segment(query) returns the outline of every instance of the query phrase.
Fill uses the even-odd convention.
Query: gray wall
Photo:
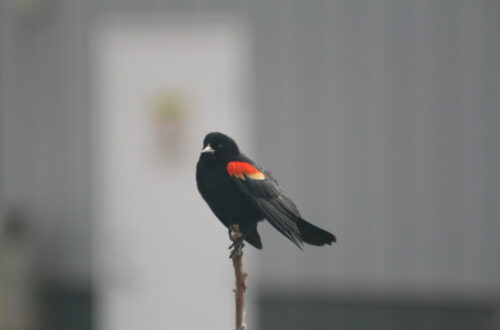
[[[2,203],[6,209],[14,207],[22,211],[39,238],[36,252],[45,275],[54,280],[83,282],[87,281],[90,269],[89,242],[89,170],[88,166],[89,150],[87,141],[89,137],[88,122],[88,90],[86,74],[87,60],[86,28],[88,24],[87,5],[82,1],[39,1],[40,7],[29,13],[16,6],[16,2],[4,0],[1,4],[0,19],[2,23],[1,57],[2,77],[1,103],[2,115],[1,125],[2,159],[1,187]]]
[[[266,288],[289,283],[288,290],[305,291],[311,288],[295,288],[296,279],[307,281],[319,291],[356,290],[410,291],[415,294],[437,294],[441,291],[454,295],[499,294],[500,263],[497,255],[500,250],[499,157],[500,78],[499,3],[484,1],[357,1],[291,2],[263,2],[256,19],[256,82],[259,159],[263,160],[298,203],[306,217],[335,231],[340,239],[333,252],[324,249],[294,253],[274,235],[264,235],[264,245],[269,248],[261,256],[261,272],[273,281]]]
[[[450,291],[460,287],[474,291],[500,290],[500,266],[496,254],[500,249],[499,156],[499,50],[500,6],[497,1],[306,1],[262,0],[251,2],[217,1],[40,1],[42,7],[32,15],[15,12],[13,1],[3,0],[0,13],[1,127],[0,188],[3,203],[22,206],[37,230],[44,272],[53,278],[85,283],[90,275],[90,247],[89,160],[92,148],[89,144],[88,30],[96,16],[114,11],[235,10],[249,21],[253,35],[253,71],[258,154],[253,156],[274,172],[309,220],[333,230],[340,239],[334,250],[308,249],[302,254],[267,228],[263,230],[265,253],[258,254],[259,272],[264,281],[285,283],[319,277],[317,283],[344,283],[343,288],[360,285],[429,288],[448,282]]]

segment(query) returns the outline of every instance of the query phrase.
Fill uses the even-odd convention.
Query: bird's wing
[[[285,194],[278,185],[277,181],[251,161],[233,161],[228,163],[226,168],[229,175],[238,188],[246,195],[261,212],[270,224],[294,243],[301,249],[302,241],[297,224],[297,219],[300,219],[300,213],[295,205]]]

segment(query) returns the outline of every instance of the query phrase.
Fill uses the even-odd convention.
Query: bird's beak
[[[202,149],[201,153],[214,153],[215,151],[211,146],[209,143],[205,148]]]

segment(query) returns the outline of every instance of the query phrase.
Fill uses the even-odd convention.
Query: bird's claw
[[[243,252],[242,250],[245,245],[244,244],[244,239],[245,235],[244,235],[240,232],[240,228],[238,224],[233,224],[229,226],[229,236],[233,243],[227,248],[232,250],[230,255],[230,259],[236,256],[240,256],[244,253]]]
[[[229,246],[228,250],[229,249],[233,249],[230,254],[230,258],[232,258],[236,256],[241,256],[242,254],[242,250],[245,245],[243,241],[243,238],[240,238],[236,240]]]
[[[243,237],[239,238],[233,241],[233,242],[228,248],[228,249],[239,248],[243,248],[244,246]]]
[[[241,248],[235,248],[235,249],[231,251],[229,258],[231,259],[235,257],[239,257],[243,255],[243,252]]]

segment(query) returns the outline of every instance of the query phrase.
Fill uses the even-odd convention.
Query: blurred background
[[[203,136],[218,129],[234,137],[246,154],[271,170],[308,220],[335,233],[339,242],[332,247],[307,247],[301,252],[264,222],[259,226],[265,250],[245,249],[245,267],[248,272],[248,329],[276,330],[393,329],[500,329],[500,1],[407,0],[337,1],[259,0],[251,1],[197,0],[0,0],[0,330],[44,330],[231,329],[233,325],[232,267],[228,258],[226,229],[217,221],[196,191],[194,172]]]

